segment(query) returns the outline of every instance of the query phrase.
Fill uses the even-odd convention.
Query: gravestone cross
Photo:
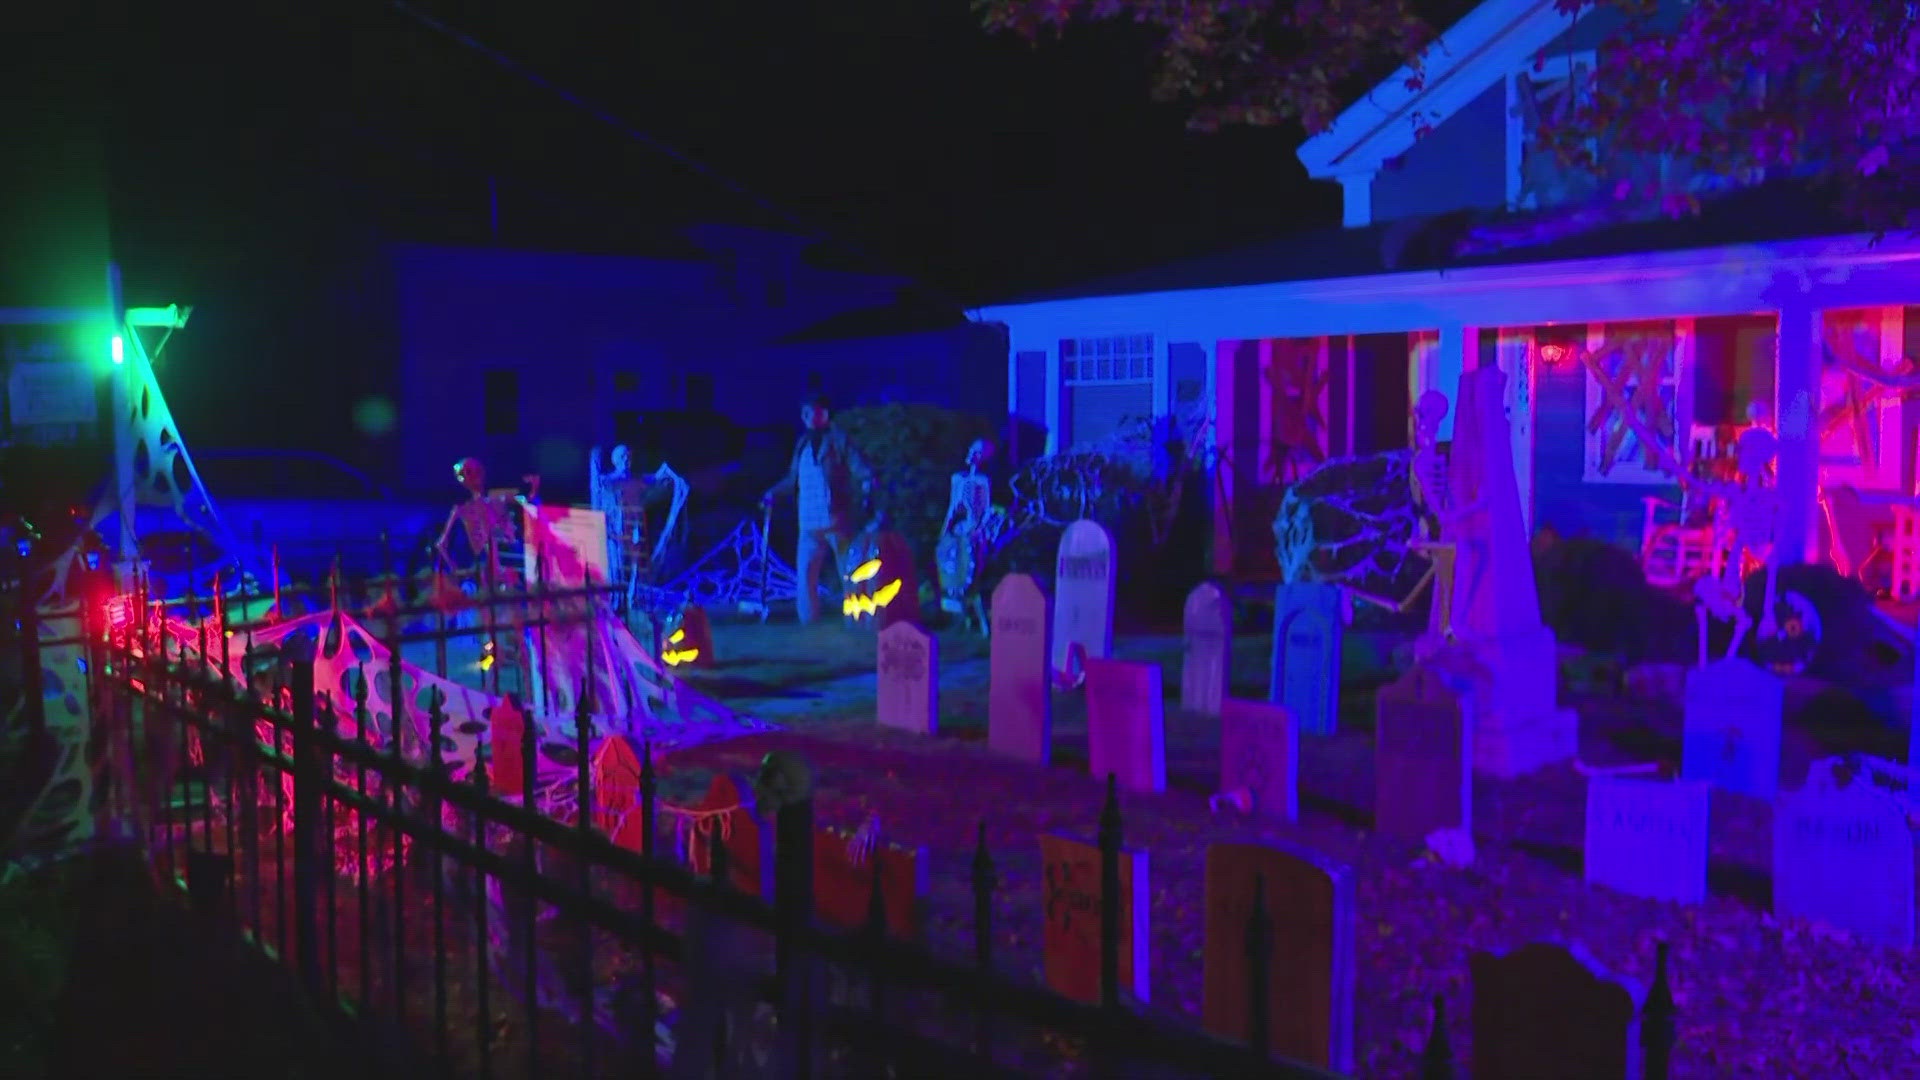
[[[1160,665],[1116,660],[1088,659],[1086,689],[1090,773],[1098,780],[1115,773],[1120,788],[1130,792],[1164,792],[1167,782],[1164,705]]]
[[[1704,781],[1724,790],[1771,800],[1777,792],[1780,767],[1784,682],[1746,660],[1729,657],[1689,671],[1685,690],[1682,771],[1683,779]]]
[[[1443,828],[1472,832],[1472,728],[1468,714],[1471,703],[1468,673],[1431,660],[1420,664],[1376,695],[1375,830],[1418,841]]]
[[[913,623],[899,622],[885,628],[878,633],[878,721],[881,726],[928,736],[938,734],[938,640]]]
[[[1218,585],[1204,581],[1187,596],[1183,612],[1184,650],[1181,680],[1182,709],[1205,715],[1218,715],[1228,690],[1230,671],[1232,610],[1228,598]]]
[[[1050,609],[1048,599],[1031,575],[1010,573],[997,585],[991,597],[990,628],[989,748],[996,752],[1043,765],[1050,761],[1052,685],[1048,656]]]
[[[1342,650],[1342,597],[1337,587],[1322,583],[1290,583],[1277,587],[1269,699],[1290,708],[1299,719],[1303,734],[1331,735],[1337,727]]]
[[[1075,645],[1087,660],[1111,656],[1116,561],[1112,537],[1098,522],[1082,519],[1069,524],[1060,536],[1055,569],[1055,600],[1051,658],[1054,670],[1075,683],[1081,674],[1070,670],[1069,658]]]

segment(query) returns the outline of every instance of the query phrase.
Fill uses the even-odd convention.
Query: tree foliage
[[[1875,217],[1911,221],[1903,196],[1920,176],[1920,18],[1908,0],[1813,0],[1781,5],[1742,0],[1555,0],[1568,15],[1610,9],[1619,25],[1599,51],[1590,87],[1543,135],[1562,159],[1579,165],[1606,154],[1660,155],[1685,167],[1666,170],[1668,190],[1607,192],[1615,198],[1650,194],[1674,208],[1690,204],[1702,185],[1688,179],[1676,190],[1670,177],[1714,177],[1743,183],[1788,172],[1837,183],[1845,202]],[[1410,0],[975,0],[987,28],[1037,42],[1084,21],[1129,21],[1156,34],[1155,98],[1186,103],[1193,127],[1299,124],[1311,135],[1322,130],[1393,63],[1407,64],[1413,89],[1423,80],[1434,31]]]

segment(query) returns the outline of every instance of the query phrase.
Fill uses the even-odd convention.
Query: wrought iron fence
[[[138,619],[89,629],[92,708],[109,778],[106,812],[133,823],[161,880],[184,889],[197,909],[235,921],[249,939],[293,968],[309,991],[410,1068],[452,1075],[701,1075],[978,1077],[1059,1069],[1063,1039],[1096,1075],[1329,1077],[1333,1074],[1270,1054],[1268,963],[1250,963],[1246,1041],[1225,1042],[1121,1000],[1121,815],[1112,781],[1101,817],[1100,1003],[1082,1004],[996,970],[992,941],[997,882],[983,824],[971,867],[973,955],[962,961],[888,935],[880,857],[874,856],[866,927],[844,932],[822,926],[815,914],[813,801],[777,753],[761,769],[772,837],[772,897],[739,890],[728,865],[740,856],[721,831],[709,832],[704,874],[662,847],[653,756],[642,746],[636,787],[637,841],[619,844],[594,779],[590,703],[580,694],[569,755],[558,755],[549,729],[544,754],[571,758],[571,814],[534,797],[535,724],[523,726],[518,792],[492,791],[496,746],[472,762],[449,761],[446,702],[430,694],[424,732],[375,711],[362,673],[349,703],[316,686],[313,646],[293,638],[274,654],[246,649],[245,629],[176,622],[174,640],[142,603]],[[386,606],[393,656],[409,641],[448,639],[443,611]],[[481,594],[487,616],[466,633],[494,633],[493,605],[550,606],[561,594]],[[1269,951],[1258,889],[1246,944],[1256,957]],[[440,625],[402,640],[401,626]]]

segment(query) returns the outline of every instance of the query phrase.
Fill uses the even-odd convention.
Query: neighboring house
[[[690,417],[712,420],[695,426],[714,438],[717,427],[744,429],[797,424],[798,399],[809,390],[824,390],[843,406],[890,400],[930,401],[999,416],[1007,411],[997,373],[1006,348],[999,328],[968,323],[957,306],[942,319],[918,312],[921,331],[856,337],[863,316],[909,304],[905,280],[822,268],[811,261],[807,241],[779,233],[732,226],[704,226],[687,231],[700,258],[654,258],[403,244],[390,252],[400,334],[400,485],[412,491],[452,491],[451,464],[465,455],[481,457],[501,484],[535,471],[561,492],[584,487],[589,447],[660,438],[675,444]],[[823,322],[849,328],[845,340],[817,340]],[[659,447],[670,462],[685,466],[674,445]]]
[[[1311,175],[1343,185],[1346,227],[975,312],[1008,328],[1011,411],[1046,430],[1049,451],[1073,448],[1108,434],[1118,413],[1204,412],[1221,464],[1216,490],[1216,572],[1252,576],[1273,572],[1271,523],[1284,485],[1322,459],[1406,446],[1409,398],[1432,387],[1452,397],[1464,367],[1495,363],[1506,371],[1523,505],[1530,524],[1640,545],[1650,496],[1672,499],[1678,493],[1621,422],[1629,409],[1696,470],[1725,455],[1733,432],[1757,405],[1779,433],[1780,542],[1791,557],[1816,557],[1826,544],[1817,501],[1825,490],[1851,487],[1886,517],[1913,493],[1920,409],[1887,385],[1920,346],[1920,241],[1862,236],[1819,201],[1772,183],[1715,194],[1699,217],[1666,220],[1649,204],[1613,199],[1618,180],[1660,177],[1669,190],[1713,191],[1730,186],[1718,178],[1679,176],[1669,161],[1601,160],[1602,177],[1571,176],[1536,151],[1533,120],[1576,89],[1609,23],[1569,21],[1552,0],[1487,0],[1433,46],[1418,90],[1403,68],[1298,150]]]

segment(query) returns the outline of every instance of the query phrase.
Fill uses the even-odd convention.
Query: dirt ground
[[[1771,807],[1763,801],[1715,792],[1707,902],[1691,908],[1619,895],[1580,880],[1586,782],[1569,763],[1509,782],[1476,777],[1474,819],[1478,860],[1469,870],[1450,870],[1422,857],[1419,846],[1372,834],[1372,693],[1351,684],[1344,693],[1338,734],[1302,740],[1301,821],[1285,825],[1214,816],[1207,808],[1218,774],[1218,724],[1177,710],[1179,642],[1172,636],[1133,636],[1116,643],[1119,657],[1162,662],[1167,672],[1169,791],[1124,799],[1125,843],[1151,852],[1152,1004],[1197,1019],[1201,993],[1201,867],[1208,843],[1272,840],[1310,848],[1352,867],[1357,883],[1357,1037],[1359,1074],[1368,1078],[1412,1075],[1435,993],[1448,998],[1451,1043],[1462,1062],[1470,1058],[1468,955],[1543,940],[1579,943],[1610,971],[1645,986],[1658,940],[1669,940],[1679,1021],[1675,1077],[1888,1076],[1887,1066],[1920,1056],[1920,955],[1854,943],[1820,928],[1770,916]],[[986,670],[984,641],[941,633],[941,733],[932,739],[878,729],[872,715],[874,640],[869,630],[721,622],[715,629],[719,668],[690,675],[692,682],[741,710],[788,727],[787,731],[685,750],[669,758],[663,795],[691,798],[714,770],[750,771],[769,749],[792,748],[812,762],[821,824],[852,824],[877,811],[895,841],[926,846],[932,863],[927,925],[934,945],[965,956],[973,933],[968,870],[978,823],[984,821],[1002,885],[994,909],[998,960],[1013,971],[1037,973],[1041,962],[1040,832],[1062,832],[1092,838],[1103,788],[1086,774],[1085,711],[1078,694],[1057,694],[1051,768],[1000,760],[985,750]],[[1677,704],[1625,700],[1608,688],[1581,688],[1581,663],[1563,668],[1563,701],[1581,712],[1581,757],[1591,765],[1649,761],[1677,770],[1681,729]],[[1782,786],[1798,787],[1810,760],[1846,749],[1886,750],[1887,733],[1831,730],[1803,719],[1788,723]],[[1268,638],[1242,635],[1234,643],[1233,692],[1242,697],[1265,696]],[[1363,642],[1349,642],[1348,671],[1373,662]]]

